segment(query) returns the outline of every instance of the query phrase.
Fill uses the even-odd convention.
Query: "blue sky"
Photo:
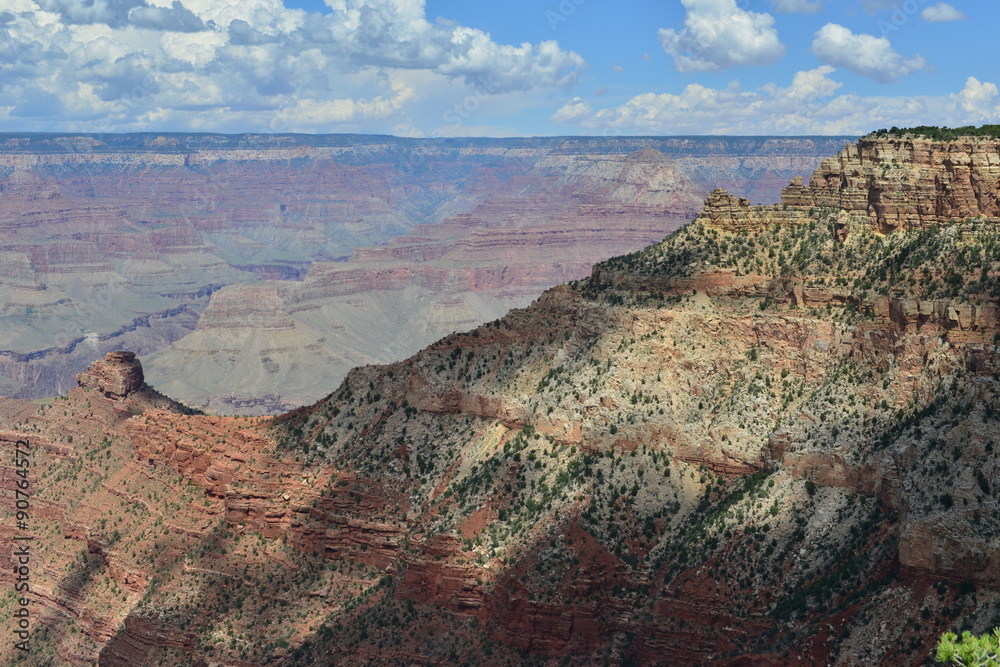
[[[602,0],[325,0],[4,0],[0,20],[0,131],[87,131],[366,132],[414,136],[450,136],[692,134],[860,134],[885,126],[925,124],[961,125],[1000,121],[1000,61],[995,44],[1000,7],[991,2],[920,0]]]

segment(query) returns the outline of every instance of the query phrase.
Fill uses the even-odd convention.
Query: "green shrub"
[[[947,662],[964,667],[1000,667],[1000,626],[991,633],[981,636],[976,636],[967,631],[962,634],[961,638],[950,632],[943,635],[937,647],[936,656],[937,662]]]

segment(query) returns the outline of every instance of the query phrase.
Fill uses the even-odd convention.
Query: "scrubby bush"
[[[945,662],[964,667],[1000,667],[1000,626],[991,633],[981,636],[976,636],[967,631],[962,634],[961,638],[950,632],[943,635],[937,647],[936,656],[937,662]]]

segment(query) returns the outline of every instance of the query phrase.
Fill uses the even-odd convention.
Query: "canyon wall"
[[[718,183],[761,201],[773,201],[790,176],[807,173],[845,141],[837,138],[767,139],[582,138],[415,140],[355,135],[139,135],[0,135],[0,320],[0,395],[37,399],[66,391],[93,357],[126,348],[145,358],[150,382],[193,404],[229,412],[274,412],[310,402],[327,393],[351,366],[405,357],[439,336],[497,318],[510,307],[524,305],[550,285],[586,275],[594,261],[652,243],[692,217],[705,193]],[[234,322],[221,325],[217,316],[198,324],[212,294],[227,286],[253,283],[275,290],[300,334],[283,341],[237,331],[241,313],[230,309]],[[324,386],[307,386],[301,368],[322,368],[330,379]],[[315,328],[344,327],[344,336],[317,342]],[[231,360],[229,352],[249,345],[254,351]],[[390,289],[377,276],[395,276]]]

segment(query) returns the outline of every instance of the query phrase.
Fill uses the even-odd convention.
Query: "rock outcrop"
[[[798,224],[808,220],[808,212],[800,208],[790,209],[786,206],[752,206],[747,198],[738,198],[720,188],[712,191],[706,200],[702,211],[696,218],[711,227],[733,231],[748,231],[757,230],[772,224]],[[793,182],[793,187],[796,182],[801,183],[801,178]]]
[[[754,230],[773,223],[796,224],[808,219],[810,210],[823,209],[837,212],[839,228],[846,230],[852,221],[866,225],[880,232],[909,228],[920,228],[973,218],[1000,219],[1000,139],[972,138],[965,141],[951,142],[919,138],[890,138],[874,135],[847,146],[837,156],[824,160],[805,186],[798,176],[783,190],[780,206],[751,206],[747,199],[733,196],[720,188],[711,193],[700,216],[708,225],[735,230]]]
[[[121,351],[108,353],[103,360],[95,362],[84,372],[77,375],[77,381],[80,387],[87,389],[96,389],[109,398],[121,399],[145,387],[143,369],[134,352]]]
[[[1000,218],[1000,140],[983,138],[954,141],[940,141],[928,139],[881,137],[876,135],[864,138],[846,148],[835,157],[825,160],[813,175],[807,188],[791,187],[783,193],[782,202],[791,206],[829,208],[867,217],[873,227],[882,231],[941,224],[970,217]]]

